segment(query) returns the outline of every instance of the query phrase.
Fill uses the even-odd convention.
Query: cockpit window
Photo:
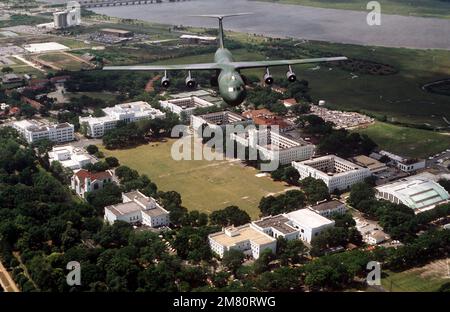
[[[228,90],[230,92],[235,92],[242,91],[243,89],[243,87],[241,86],[237,86],[239,87],[229,87]]]

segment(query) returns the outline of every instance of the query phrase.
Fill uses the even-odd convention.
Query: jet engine
[[[195,79],[195,78],[192,77],[191,72],[189,72],[189,74],[185,81],[186,87],[192,89],[196,87],[197,83]]]
[[[274,80],[272,76],[269,71],[269,69],[266,69],[266,74],[264,76],[264,81],[266,85],[272,85],[274,82]]]
[[[169,78],[165,75],[162,79],[161,82],[161,86],[166,89],[170,87],[171,83]]]
[[[290,65],[289,67],[289,71],[286,74],[286,76],[289,82],[295,82],[297,79],[297,77],[295,73],[292,69]]]

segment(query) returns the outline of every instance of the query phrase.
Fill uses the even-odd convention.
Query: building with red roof
[[[82,169],[75,172],[71,179],[71,187],[80,197],[85,198],[86,194],[90,192],[94,192],[103,188],[109,183],[113,183],[113,174],[110,170],[99,172],[90,172],[84,169]]]

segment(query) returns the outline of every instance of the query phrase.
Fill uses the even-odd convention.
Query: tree
[[[287,241],[283,238],[277,239],[277,255],[280,260],[282,265],[286,266],[289,264],[296,264],[301,262],[304,257],[307,250],[306,246],[305,246],[301,240],[296,239]]]
[[[351,188],[350,197],[349,195],[348,203],[352,206],[357,209],[360,203],[365,200],[371,200],[375,198],[375,191],[373,187],[363,182],[359,182],[361,183],[354,184]]]
[[[220,210],[218,210],[211,213],[210,218],[211,224],[220,226],[225,227],[232,225],[239,226],[250,222],[250,217],[247,212],[240,209],[236,206],[230,206]]]
[[[229,270],[234,274],[236,273],[237,269],[239,269],[244,261],[245,257],[242,251],[234,249],[230,249],[230,250],[224,252],[222,260],[222,264]]]
[[[441,179],[437,182],[448,192],[450,192],[450,180],[445,179]]]
[[[9,67],[10,66],[7,66],[3,67],[1,71],[3,72],[1,73],[7,73],[5,74],[11,73],[13,72],[13,68]]]
[[[316,204],[321,201],[330,199],[329,190],[326,184],[322,180],[313,178],[312,177],[308,177],[300,181],[302,189],[306,195],[308,204],[312,205]]]
[[[91,155],[93,155],[99,151],[98,147],[95,145],[89,145],[86,147],[86,151]]]
[[[108,165],[110,168],[114,168],[119,166],[120,165],[119,160],[115,157],[107,157],[106,156],[105,161]]]
[[[282,179],[284,181],[291,185],[298,185],[300,177],[298,170],[291,166],[289,166],[285,168],[284,173]]]
[[[269,270],[270,268],[270,262],[273,260],[274,256],[271,250],[270,249],[266,249],[261,252],[261,253],[259,257],[255,261],[253,265],[254,271],[256,274],[260,274]]]

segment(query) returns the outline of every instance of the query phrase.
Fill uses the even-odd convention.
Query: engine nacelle
[[[171,83],[169,78],[166,76],[164,76],[161,81],[161,86],[166,89],[170,87]]]
[[[272,76],[268,71],[264,76],[264,81],[266,85],[272,85],[274,82],[274,80]]]
[[[196,87],[197,85],[197,81],[196,83],[195,77],[194,79],[189,71],[189,74],[185,81],[185,83],[186,87],[192,89]]]
[[[286,74],[286,76],[289,82],[295,82],[297,80],[297,76],[296,76],[295,72],[291,71],[293,70],[291,68]]]

